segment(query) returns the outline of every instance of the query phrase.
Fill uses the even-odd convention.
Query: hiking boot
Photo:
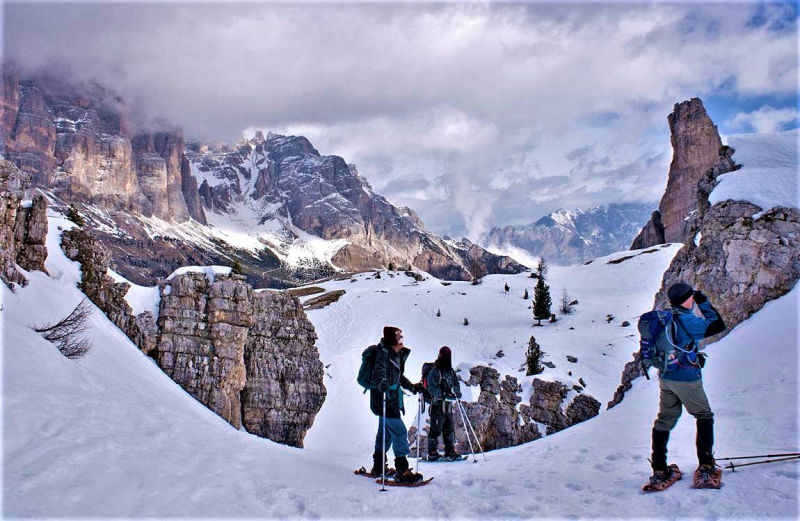
[[[444,459],[455,460],[460,459],[462,456],[458,453],[455,451],[450,451],[445,453],[444,457],[446,458]]]
[[[384,456],[379,450],[373,454],[373,466],[370,473],[374,475],[383,475],[383,471],[381,467]],[[385,476],[391,476],[396,472],[388,466],[388,461],[385,467]]]
[[[441,458],[441,454],[437,451],[432,451],[434,452],[429,452],[427,458],[428,461],[436,461],[440,459]]]
[[[423,480],[423,475],[419,473],[414,472],[408,469],[403,472],[396,475],[395,480],[402,483],[415,483]]]
[[[649,484],[652,486],[657,486],[669,481],[669,480],[673,478],[674,473],[673,468],[669,467],[666,471],[661,470],[657,471],[654,471],[653,475],[649,479]]]

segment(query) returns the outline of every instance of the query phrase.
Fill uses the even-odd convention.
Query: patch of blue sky
[[[741,132],[741,128],[731,126],[733,118],[740,113],[749,113],[766,106],[776,109],[792,108],[798,110],[798,93],[751,95],[743,95],[735,91],[724,89],[703,96],[703,101],[710,118],[716,123],[721,134],[731,134]],[[781,130],[790,130],[799,127],[796,117],[794,121],[783,123]]]
[[[772,32],[779,32],[796,31],[797,27],[798,11],[798,4],[796,0],[785,0],[783,1],[777,1],[761,2],[756,5],[753,16],[748,21],[747,28],[755,28],[765,27]]]

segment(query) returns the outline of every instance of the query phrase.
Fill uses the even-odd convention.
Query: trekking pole
[[[416,441],[417,456],[416,461],[416,468],[415,472],[419,473],[420,457],[420,431],[421,419],[422,397],[422,393],[419,393],[418,404],[417,424]]]
[[[477,459],[475,455],[470,436],[470,433],[466,424],[466,421],[464,417],[460,408],[458,408],[459,413],[462,420],[462,423],[464,427],[465,433],[470,449],[471,454],[473,457],[473,463],[477,463]],[[449,401],[451,402],[454,400],[445,400],[445,402]]]
[[[481,453],[486,462],[486,457],[476,433],[472,424],[468,417],[468,416],[464,407],[460,400],[457,400],[457,404],[461,409],[464,415],[467,419],[468,424],[470,428]]]
[[[386,467],[386,394],[388,393],[383,393],[383,403],[382,426],[382,487],[379,491],[388,491],[385,487]]]
[[[752,462],[739,464],[734,464],[731,460],[725,468],[731,469],[734,473],[736,468],[746,466],[761,464],[776,462],[787,461],[792,460],[796,460],[800,459],[800,455],[796,456],[793,456],[775,459],[769,459],[761,461]]]
[[[800,452],[795,452],[793,453],[783,453],[762,455],[750,456],[731,457],[721,458],[714,458],[718,461],[722,461],[744,459],[769,458],[773,458],[793,456],[800,456]]]

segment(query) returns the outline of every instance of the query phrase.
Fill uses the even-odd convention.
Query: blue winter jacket
[[[675,344],[685,349],[689,347],[692,341],[696,343],[703,339],[718,333],[724,329],[721,317],[708,301],[701,303],[696,303],[705,318],[698,318],[692,310],[681,307],[673,307],[674,320],[681,322],[675,324]],[[695,381],[701,379],[701,369],[698,364],[697,355],[697,348],[688,353],[676,350],[678,361],[677,368],[666,370],[659,376],[664,379],[676,381]]]

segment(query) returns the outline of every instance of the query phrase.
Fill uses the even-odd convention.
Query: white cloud
[[[760,133],[779,131],[784,130],[786,125],[797,121],[798,117],[798,111],[794,108],[776,109],[766,104],[755,110],[747,113],[743,112],[739,112],[732,118],[730,123],[732,127],[738,130]]]

